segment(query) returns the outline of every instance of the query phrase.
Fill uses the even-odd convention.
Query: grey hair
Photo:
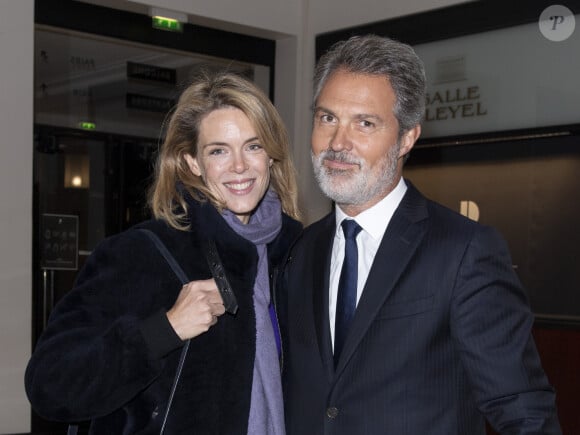
[[[424,65],[411,46],[386,37],[382,37],[375,35],[366,35],[362,36],[354,36],[347,40],[335,43],[319,60],[315,68],[314,81],[314,106],[316,106],[321,90],[334,71],[341,70],[357,74],[382,75],[388,79],[396,95],[396,103],[394,109],[394,115],[397,119],[399,124],[399,136],[422,122],[425,110],[426,79]]]

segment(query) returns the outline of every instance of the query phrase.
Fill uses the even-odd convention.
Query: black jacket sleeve
[[[33,408],[41,415],[52,420],[73,421],[90,419],[111,413],[136,396],[160,375],[168,354],[184,345],[170,325],[165,314],[174,301],[181,287],[179,280],[168,271],[164,260],[145,237],[134,231],[107,239],[93,252],[79,274],[75,287],[57,304],[29,362],[25,376],[26,391]]]

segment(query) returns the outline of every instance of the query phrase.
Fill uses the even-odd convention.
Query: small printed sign
[[[166,113],[173,108],[175,104],[175,100],[171,99],[152,97],[151,96],[128,93],[126,95],[126,107],[130,109],[135,109],[152,112]]]
[[[70,215],[46,214],[42,214],[41,218],[40,251],[41,269],[68,270],[77,270],[78,266],[78,216]]]
[[[128,61],[127,64],[127,77],[130,78],[150,81],[175,85],[176,83],[176,70],[172,69]]]

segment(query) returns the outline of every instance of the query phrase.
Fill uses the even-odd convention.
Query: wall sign
[[[412,45],[424,63],[427,76],[427,91],[426,108],[421,137],[416,145],[447,145],[461,142],[510,136],[524,138],[564,133],[571,134],[580,129],[580,90],[577,79],[580,75],[580,31],[575,24],[580,17],[580,0],[564,0],[556,4],[543,0],[527,0],[525,8],[514,2],[468,2],[438,9],[316,35],[316,57],[318,58],[335,43],[354,35],[375,34],[392,38]]]
[[[126,107],[129,109],[137,109],[151,112],[166,113],[175,105],[176,101],[172,99],[155,97],[140,94],[128,93],[126,95]]]
[[[580,58],[573,53],[580,53],[580,32],[573,33],[565,40],[558,42],[547,39],[540,30],[537,22],[413,46],[424,63],[428,82],[428,90],[422,136],[428,138],[545,127],[578,123],[580,119],[577,110],[580,105],[580,94],[577,90],[577,78],[580,74]]]
[[[70,215],[48,214],[41,214],[40,254],[41,268],[44,269],[67,270],[78,270],[78,216]]]
[[[128,61],[127,64],[127,77],[130,78],[137,79],[174,85],[177,83],[177,73],[175,69],[171,68],[167,68],[151,65]]]

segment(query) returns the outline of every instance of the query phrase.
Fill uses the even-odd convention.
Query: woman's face
[[[269,185],[270,175],[269,168],[272,162],[263,147],[253,126],[247,116],[240,110],[236,108],[222,108],[209,113],[201,120],[198,142],[197,156],[185,155],[186,160],[192,172],[196,175],[201,177],[214,195],[225,202],[226,208],[233,212],[243,223],[247,223],[251,214],[265,194]]]

